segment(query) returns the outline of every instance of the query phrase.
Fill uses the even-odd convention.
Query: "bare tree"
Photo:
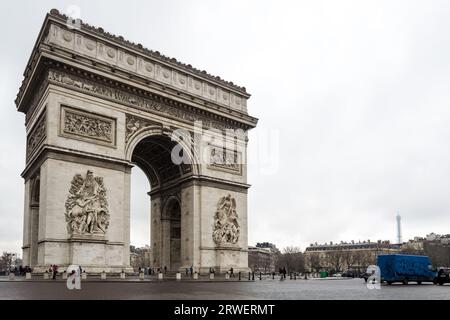
[[[351,269],[352,267],[354,258],[353,253],[351,250],[343,250],[342,253],[342,257],[344,266],[348,269]]]
[[[2,256],[0,258],[0,271],[9,271],[10,268],[12,264],[12,255],[6,252],[3,252]]]
[[[450,246],[442,244],[443,243],[430,242],[426,242],[424,243],[424,247],[423,254],[424,254],[430,257],[432,263],[435,268],[440,267],[446,267],[450,266]]]
[[[328,264],[329,264],[334,272],[340,272],[342,267],[343,258],[343,254],[342,250],[338,249],[335,250],[331,251],[330,251],[326,253],[326,256]]]
[[[318,253],[310,253],[308,257],[309,257],[308,260],[311,271],[315,272],[319,272],[321,268],[321,263],[320,254]]]
[[[305,268],[304,257],[299,247],[290,246],[283,249],[283,253],[278,256],[277,266],[280,268],[286,267],[288,273],[293,272],[304,272]]]

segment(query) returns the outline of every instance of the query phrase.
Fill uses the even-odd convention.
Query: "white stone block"
[[[62,279],[66,280],[68,277],[67,272],[63,272],[62,277]]]
[[[178,272],[176,274],[176,280],[181,280],[181,274],[182,273]]]
[[[9,276],[9,280],[15,280],[15,274],[14,273],[10,273]]]
[[[158,280],[163,280],[163,273],[158,273]]]
[[[43,274],[43,278],[44,280],[48,280],[49,279],[49,275],[48,272],[44,272]]]
[[[120,275],[120,279],[125,279],[126,277],[126,275],[123,271]]]
[[[101,278],[102,280],[106,280],[106,272],[102,272],[101,274]]]
[[[26,279],[31,279],[31,273],[27,272],[29,273],[26,273]]]
[[[196,271],[193,275],[193,279],[197,280],[199,275],[198,274]]]
[[[230,276],[228,272],[225,274],[225,279],[228,279],[226,280],[230,279]]]
[[[140,280],[144,280],[145,278],[144,272],[140,272],[139,274],[139,278]]]
[[[211,279],[209,280],[214,280],[214,273],[210,273],[209,278]]]
[[[81,276],[82,280],[86,280],[87,278],[87,273],[85,272],[83,272]]]

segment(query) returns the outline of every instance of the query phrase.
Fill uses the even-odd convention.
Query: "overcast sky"
[[[249,244],[264,241],[274,242],[278,247],[293,245],[303,248],[312,242],[388,239],[394,242],[396,234],[395,216],[398,209],[402,217],[404,239],[431,233],[450,233],[450,1],[229,1],[72,1],[0,1],[0,17],[2,22],[0,60],[0,250],[19,251],[22,244],[23,204],[23,181],[20,176],[25,164],[25,138],[24,115],[16,111],[14,100],[21,82],[23,72],[46,13],[55,6],[63,13],[70,4],[78,4],[84,21],[147,47],[243,86],[253,95],[248,103],[249,113],[259,119],[258,127],[250,133],[248,181],[252,186],[249,192]],[[148,181],[137,168],[132,176],[132,243],[140,246],[149,243]]]

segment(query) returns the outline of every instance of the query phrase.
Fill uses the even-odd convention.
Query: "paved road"
[[[48,281],[0,281],[0,299],[199,299],[203,300],[216,299],[299,299],[352,299],[398,299],[402,300],[409,299],[450,299],[450,285],[438,286],[430,284],[417,285],[413,284],[406,286],[400,284],[391,286],[383,285],[380,290],[375,289],[369,290],[361,279],[348,279],[344,280],[266,280],[250,282],[178,282],[174,281],[150,282],[83,282],[81,290],[68,290],[63,281],[52,282]]]

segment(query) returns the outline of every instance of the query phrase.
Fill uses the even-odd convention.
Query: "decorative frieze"
[[[34,152],[42,143],[45,140],[46,136],[46,112],[44,111],[40,116],[33,127],[27,138],[27,159],[31,158],[30,157]]]
[[[177,106],[161,101],[155,97],[143,97],[120,89],[114,88],[61,71],[49,70],[48,79],[50,83],[61,84],[71,88],[113,101],[122,104],[137,108],[144,111],[148,111],[165,117],[169,116],[192,124],[196,121],[202,121],[203,126],[207,128],[213,128],[221,130],[230,129],[237,129],[233,125],[211,119],[214,116],[208,117],[205,112],[190,110],[182,106]]]
[[[65,106],[62,106],[61,111],[61,135],[67,137],[85,140],[89,142],[104,144],[111,146],[115,146],[116,126],[116,121],[114,119]]]
[[[214,224],[213,237],[214,242],[218,245],[229,244],[236,244],[239,239],[240,229],[238,221],[238,216],[236,210],[236,200],[229,194],[221,198],[218,203],[214,218],[215,220]]]

